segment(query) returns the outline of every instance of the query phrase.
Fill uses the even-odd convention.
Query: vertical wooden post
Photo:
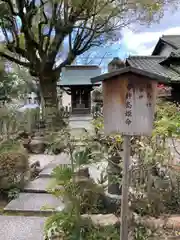
[[[123,168],[123,172],[122,187],[122,191],[121,210],[121,224],[120,229],[120,240],[128,240],[128,200],[129,182],[129,172],[130,154],[130,136],[124,135],[124,151]]]

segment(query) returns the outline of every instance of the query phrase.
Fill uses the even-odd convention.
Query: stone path
[[[34,216],[43,215],[48,215],[52,213],[54,211],[60,211],[64,209],[64,204],[60,198],[57,198],[52,195],[48,193],[20,193],[19,197],[18,198],[11,201],[4,209],[4,213],[9,213],[13,214],[16,213],[26,215],[26,214]]]
[[[49,189],[52,184],[52,183],[54,179],[49,179],[49,177],[39,177],[37,178],[33,181],[29,182],[26,186],[25,185],[24,192],[31,193],[47,193],[47,189]]]
[[[43,217],[35,217],[15,216],[0,216],[0,239],[3,240],[43,240],[43,229],[45,221],[45,218]]]
[[[20,193],[19,197],[8,204],[4,209],[4,215],[0,215],[0,235],[2,240],[43,240],[43,236],[44,224],[46,217],[51,214],[55,211],[62,211],[64,208],[64,204],[60,198],[57,198],[46,191],[51,185],[53,181],[52,172],[55,167],[60,165],[63,166],[70,163],[69,157],[65,154],[61,154],[56,156],[52,155],[31,155],[29,160],[31,164],[39,160],[42,170],[37,178],[29,183],[25,187],[24,192]],[[70,119],[70,126],[72,130],[72,133],[78,136],[91,130],[91,117],[88,116],[84,117],[77,116]],[[100,172],[95,164],[90,167],[90,173],[93,178],[97,181],[100,176]],[[180,225],[180,221],[177,217],[175,222]],[[103,164],[102,168],[106,167]]]
[[[54,160],[56,156],[52,155],[40,154],[39,153],[37,157],[37,154],[31,154],[29,157],[29,164],[31,165],[37,161],[41,162],[40,163],[40,165],[41,169],[42,169],[50,163],[50,162],[54,161]]]
[[[23,192],[21,192],[18,198],[11,201],[4,209],[4,215],[0,216],[0,233],[1,239],[6,240],[43,240],[43,232],[45,217],[51,215],[55,211],[62,211],[64,208],[64,204],[61,199],[54,196],[47,191],[49,187],[51,187],[54,180],[51,175],[53,170],[56,166],[62,165],[69,164],[69,157],[64,154],[54,156],[48,155],[34,155],[30,157],[30,161],[38,161],[43,162],[43,169],[40,175],[34,180],[28,183],[25,187]],[[7,228],[12,230],[6,235]]]
[[[0,239],[7,240],[43,240],[43,232],[45,219],[45,216],[51,215],[55,211],[62,211],[64,208],[64,204],[60,198],[57,198],[49,193],[47,192],[48,188],[52,186],[53,178],[51,174],[54,168],[59,165],[63,166],[69,164],[70,164],[70,158],[65,154],[55,155],[49,155],[41,154],[37,155],[33,154],[35,155],[30,155],[29,159],[30,165],[37,161],[39,161],[42,170],[37,178],[26,185],[23,192],[21,192],[18,198],[11,201],[4,209],[4,213],[0,217]],[[91,123],[90,125],[91,117],[89,116],[83,117],[77,116],[70,118],[70,124],[71,130],[73,135],[79,136],[83,133],[85,133],[91,129]]]
[[[66,154],[62,154],[60,155],[56,155],[54,159],[54,161],[52,161],[47,165],[44,167],[44,169],[40,172],[39,177],[46,177],[50,178],[52,177],[51,174],[52,173],[54,168],[57,166],[61,165],[62,166],[68,164],[70,164],[70,160],[68,156]]]
[[[85,130],[86,129],[88,131],[92,131],[92,124],[91,126],[92,117],[87,115],[88,116],[76,116],[70,117],[70,123],[69,121],[70,128],[74,131],[78,129],[79,129],[79,131],[83,129]]]
[[[28,183],[25,187],[24,192],[20,194],[18,198],[11,201],[4,209],[5,212],[12,213],[16,212],[24,214],[29,213],[33,215],[47,214],[53,211],[55,211],[51,209],[43,209],[41,208],[49,206],[47,207],[55,208],[56,211],[62,210],[64,208],[64,204],[62,203],[61,199],[57,198],[49,193],[48,194],[47,189],[50,185],[52,181],[53,180],[51,175],[53,170],[56,166],[62,165],[69,164],[69,159],[68,155],[62,154],[54,156],[54,160],[51,160],[49,164],[47,164],[39,175],[39,177],[35,179],[35,180]]]
[[[71,133],[72,137],[73,137],[78,140],[92,133],[93,132],[92,123],[91,125],[92,118],[87,116],[87,117],[84,118],[80,117],[74,117],[70,119],[70,121],[69,125],[71,129]]]

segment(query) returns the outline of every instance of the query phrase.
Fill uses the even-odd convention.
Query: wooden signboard
[[[117,133],[123,134],[123,145],[124,150],[123,167],[122,192],[121,209],[121,225],[120,240],[128,240],[128,214],[129,216],[128,207],[129,175],[130,151],[130,136],[139,135],[151,135],[153,127],[153,122],[157,90],[157,83],[168,81],[165,77],[137,68],[125,67],[116,71],[93,78],[92,81],[97,82],[102,80],[103,86],[103,102],[104,124],[104,130],[106,134]]]
[[[131,77],[123,76],[123,79],[119,77],[116,80],[112,79],[103,82],[103,92],[104,106],[103,110],[104,116],[104,128],[106,134],[117,133],[121,133],[124,135],[152,135],[154,113],[157,91],[157,81],[152,81],[148,79],[144,76],[139,77],[132,75]]]

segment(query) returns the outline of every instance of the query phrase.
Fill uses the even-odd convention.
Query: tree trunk
[[[60,119],[59,109],[58,108],[57,89],[57,78],[50,74],[48,75],[50,76],[44,76],[40,78],[40,89],[43,102],[41,103],[45,106],[41,107],[43,108],[44,117],[46,125],[49,128],[53,128],[60,127],[62,124],[62,119]]]

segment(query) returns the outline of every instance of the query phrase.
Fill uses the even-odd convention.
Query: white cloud
[[[140,55],[151,55],[152,52],[155,46],[159,39],[162,35],[180,35],[180,27],[174,27],[172,28],[167,28],[167,29],[163,31],[153,32],[147,32],[135,33],[132,31],[128,29],[124,29],[123,32],[123,36],[122,43],[125,47],[130,55],[135,55],[133,54]]]
[[[4,37],[2,30],[0,28],[0,42],[4,41],[5,38]]]

